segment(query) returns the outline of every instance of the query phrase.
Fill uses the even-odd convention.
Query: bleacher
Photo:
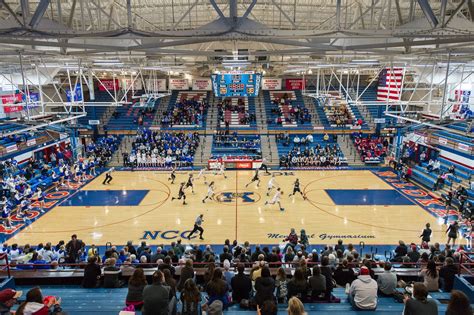
[[[465,122],[458,122],[450,124],[447,126],[446,127],[463,132],[474,132],[474,127],[469,130],[469,131],[467,130],[468,126],[469,125]]]
[[[229,122],[229,128],[234,129],[253,129],[256,127],[255,114],[255,101],[253,97],[250,98],[246,97],[234,97],[232,98],[218,99],[218,103],[222,105],[221,114],[219,118],[222,126],[227,122]],[[243,103],[244,111],[237,110],[237,106],[239,103],[239,101]],[[225,109],[225,101],[230,102],[231,108],[236,110]],[[243,123],[244,118],[245,120],[246,114],[250,118],[247,123]]]
[[[184,90],[182,91],[174,90],[171,94],[167,109],[167,113],[172,113],[179,102],[186,100],[193,100],[199,103],[202,103],[209,99],[209,92],[205,91],[192,91]],[[167,121],[166,123],[162,122],[164,128],[200,128],[205,129],[206,125],[207,112],[207,108],[205,106],[204,112],[202,116],[198,125],[194,124],[171,124]]]
[[[226,156],[227,157],[245,156],[255,158],[260,157],[261,151],[260,135],[231,135],[227,136],[215,135],[213,139],[211,154],[212,157],[215,158]],[[229,141],[225,141],[226,138]]]
[[[298,121],[291,117],[290,111],[298,106],[300,113],[303,113],[306,109],[301,91],[263,91],[264,104],[267,120],[268,129],[283,129],[287,128],[310,129],[313,128],[310,121],[311,117],[309,115],[309,121],[302,121],[301,119]],[[284,104],[278,103],[278,108],[281,113],[279,117],[275,112],[276,106],[273,100],[282,98],[285,94],[288,96],[289,104]],[[281,124],[277,124],[277,119],[281,119]]]
[[[135,130],[138,126],[138,119],[141,113],[143,119],[141,127],[150,127],[153,121],[154,117],[154,113],[160,104],[161,98],[154,100],[154,105],[151,107],[147,106],[143,107],[137,107],[130,104],[126,104],[122,106],[116,108],[115,113],[110,119],[107,125],[110,130]]]
[[[87,113],[86,116],[79,119],[78,118],[78,123],[85,126],[89,126],[89,120],[101,120],[101,119],[109,107],[105,106],[89,106],[85,108]],[[95,93],[95,102],[112,102],[113,100],[112,98],[107,91],[99,91],[97,88],[94,93]],[[105,123],[101,121],[100,124]]]

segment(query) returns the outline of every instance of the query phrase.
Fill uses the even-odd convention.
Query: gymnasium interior
[[[474,253],[472,246],[474,207],[474,96],[474,2],[468,0],[1,0],[0,5],[0,157],[1,183],[0,314],[12,314],[197,315],[410,314],[471,314],[474,301]],[[153,295],[163,289],[170,295],[159,298]],[[197,296],[193,304],[187,300],[191,293]]]

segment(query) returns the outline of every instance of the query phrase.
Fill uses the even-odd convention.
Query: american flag
[[[378,82],[377,97],[377,101],[399,101],[401,97],[403,80],[404,70],[403,68],[386,68],[381,71]]]

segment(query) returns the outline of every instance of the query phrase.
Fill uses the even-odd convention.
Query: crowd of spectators
[[[105,137],[101,137],[87,144],[86,148],[85,157],[94,159],[98,158],[98,165],[103,168],[111,159],[113,154],[118,148],[120,144],[120,138],[114,135],[110,135]]]
[[[138,129],[137,134],[132,144],[132,151],[128,156],[124,155],[124,162],[125,166],[140,167],[169,167],[173,166],[180,167],[191,166],[193,163],[194,155],[199,144],[199,134],[190,132],[189,133],[179,132],[159,132],[148,129]]]
[[[268,119],[269,124],[274,122],[279,125],[283,125],[283,122],[287,123],[291,123],[295,122],[301,124],[311,122],[311,116],[308,109],[306,107],[298,105],[295,106],[287,93],[285,93],[282,97],[271,100],[273,105],[271,109],[271,113],[277,116],[274,120]],[[284,106],[289,106],[288,111],[284,112]]]
[[[163,113],[162,125],[166,127],[173,127],[173,125],[202,125],[205,114],[207,111],[208,105],[206,101],[200,102],[194,99],[182,99],[174,105],[172,109]]]
[[[239,148],[245,151],[250,151],[255,152],[260,151],[260,145],[261,141],[259,135],[249,136],[244,135],[240,136],[235,132],[231,135],[227,135],[222,131],[218,131],[214,137],[214,144],[216,147],[231,148]]]
[[[333,104],[332,106],[328,106],[324,107],[324,110],[326,115],[328,119],[331,124],[335,124],[338,127],[342,127],[346,125],[351,125],[354,123],[356,123],[352,117],[351,114],[346,105],[347,104]]]
[[[239,124],[246,125],[250,124],[251,122],[255,122],[256,118],[255,114],[247,112],[245,104],[245,100],[241,98],[238,98],[237,104],[233,105],[231,98],[227,98],[217,104],[218,115],[218,119],[219,123],[223,121],[226,126],[230,125],[230,121],[226,117],[226,112],[228,111],[232,113],[237,113],[239,116]]]
[[[304,231],[299,235],[293,229],[286,238],[287,244],[283,249],[278,246],[272,248],[256,246],[252,248],[247,241],[243,244],[226,240],[222,252],[216,252],[209,244],[204,248],[194,245],[183,245],[180,239],[167,247],[162,245],[153,250],[143,240],[138,248],[129,242],[122,249],[112,245],[101,255],[94,245],[86,249],[85,244],[74,235],[66,245],[62,240],[55,246],[48,244],[35,247],[3,244],[0,253],[7,253],[12,262],[14,268],[33,268],[30,264],[40,264],[39,268],[57,268],[61,261],[80,264],[84,271],[83,286],[89,288],[101,286],[109,288],[121,287],[125,285],[123,273],[131,274],[128,283],[127,305],[142,309],[146,315],[152,307],[165,306],[178,307],[178,291],[182,311],[200,308],[202,294],[207,295],[207,302],[203,307],[225,309],[234,302],[245,308],[265,307],[266,303],[291,303],[292,298],[297,298],[301,303],[314,302],[338,303],[341,299],[332,294],[335,287],[345,288],[349,299],[355,310],[376,310],[379,296],[392,297],[396,300],[405,300],[406,308],[417,307],[396,288],[408,288],[414,291],[414,302],[427,297],[429,292],[441,290],[449,293],[453,288],[455,275],[459,273],[459,263],[464,250],[461,245],[455,250],[449,246],[441,249],[439,243],[429,246],[424,235],[421,248],[413,243],[408,246],[402,241],[394,251],[392,262],[376,260],[372,254],[361,255],[352,244],[345,245],[340,239],[335,246],[329,245],[320,250],[307,251],[308,237]],[[411,286],[398,278],[393,266],[405,268],[419,268],[418,282]],[[152,270],[152,283],[148,284],[145,275],[146,270]],[[462,293],[454,292],[457,298],[463,298]],[[295,268],[291,274],[288,268]]]
[[[291,140],[288,134],[281,134],[277,136],[277,141],[283,144],[283,146],[292,146],[291,150],[286,154],[282,154],[280,157],[280,166],[288,168],[295,167],[305,167],[312,166],[319,167],[340,166],[346,163],[346,160],[339,146],[335,143],[331,144],[332,143],[319,144],[313,145],[313,136],[310,134],[306,136],[299,136],[297,135]],[[329,140],[329,136],[324,139],[328,139],[324,141]]]
[[[353,136],[354,144],[363,162],[367,162],[373,160],[382,160],[386,157],[389,143],[387,138],[379,137],[368,135],[365,137],[360,134],[354,134]]]

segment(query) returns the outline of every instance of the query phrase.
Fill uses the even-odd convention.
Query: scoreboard
[[[260,86],[261,82],[261,74],[252,72],[229,72],[231,73],[215,74],[211,75],[213,90],[216,97],[245,97],[258,96]]]

